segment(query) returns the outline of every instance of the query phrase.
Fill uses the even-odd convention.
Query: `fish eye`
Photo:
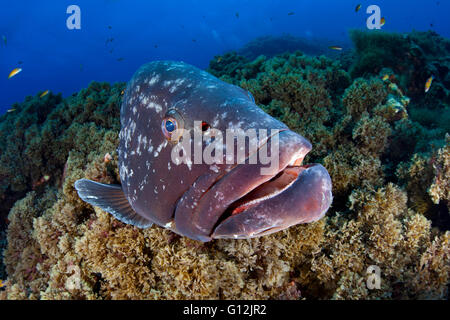
[[[176,120],[172,119],[166,119],[165,122],[165,127],[167,132],[172,133],[176,128]]]
[[[162,132],[166,138],[170,141],[177,141],[179,137],[179,134],[175,135],[178,129],[182,129],[183,127],[183,120],[182,118],[177,111],[172,109],[168,111],[166,115],[163,119],[161,124],[161,128]]]
[[[172,136],[175,130],[177,129],[178,125],[177,121],[175,118],[171,117],[167,117],[163,119],[161,127],[164,135],[168,140],[172,140]]]

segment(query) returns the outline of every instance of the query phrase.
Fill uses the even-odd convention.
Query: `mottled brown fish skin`
[[[322,217],[331,203],[331,178],[321,165],[313,165],[301,171],[296,180],[292,182],[286,190],[237,214],[231,214],[228,207],[262,184],[283,173],[296,158],[302,159],[311,149],[311,144],[303,137],[289,130],[284,124],[265,113],[257,106],[248,92],[236,86],[226,83],[195,67],[181,62],[155,61],[141,67],[128,84],[121,108],[121,127],[119,149],[119,168],[123,192],[137,215],[180,234],[201,241],[208,241],[214,238],[248,238],[281,230],[295,224],[313,221]],[[174,142],[168,141],[162,132],[161,125],[169,110],[175,110],[181,116],[184,129],[193,130],[195,121],[204,121],[213,128],[225,132],[228,128],[280,130],[280,163],[271,176],[260,176],[261,164],[219,164],[212,166],[208,164],[175,164],[170,157]],[[250,155],[246,148],[246,158]]]

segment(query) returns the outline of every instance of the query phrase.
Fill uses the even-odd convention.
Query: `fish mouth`
[[[224,211],[211,234],[211,239],[228,238],[243,239],[267,235],[287,228],[296,224],[313,222],[323,217],[331,204],[332,199],[331,188],[331,180],[325,168],[319,164],[302,165],[302,159],[297,159],[295,164],[288,166],[276,174],[272,179],[257,186],[241,198],[234,202]]]
[[[197,240],[204,241],[221,238],[233,238],[238,239],[255,237],[272,233],[289,227],[296,224],[310,222],[320,219],[330,206],[332,198],[331,191],[331,179],[324,167],[319,164],[303,165],[303,159],[311,149],[311,144],[303,137],[291,131],[287,130],[279,133],[279,149],[278,166],[261,175],[262,164],[239,164],[225,174],[216,178],[197,199],[195,207],[191,212],[175,216],[183,218],[176,222],[177,229],[182,229],[183,233]],[[269,149],[272,142],[271,137],[266,143]]]

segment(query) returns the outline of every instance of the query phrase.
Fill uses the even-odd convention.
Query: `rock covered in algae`
[[[440,149],[435,157],[431,161],[434,171],[434,176],[433,183],[430,187],[428,191],[434,203],[438,203],[441,201],[446,201],[448,206],[450,203],[450,136],[448,133],[446,136],[447,143],[445,147]]]
[[[41,159],[34,175],[17,167],[15,172],[24,182],[20,201],[13,191],[4,192],[4,197],[12,197],[15,202],[8,215],[7,242],[4,258],[8,278],[0,298],[5,299],[354,299],[444,299],[448,297],[450,232],[446,231],[448,226],[435,223],[435,217],[448,199],[448,145],[441,131],[432,131],[407,117],[393,117],[389,110],[389,95],[404,106],[408,114],[411,107],[378,76],[353,79],[338,61],[323,57],[313,58],[297,52],[268,59],[262,56],[251,62],[232,53],[212,62],[210,72],[251,91],[260,107],[309,139],[314,149],[305,161],[323,163],[333,178],[334,204],[323,220],[307,225],[299,225],[268,236],[245,240],[220,240],[204,243],[177,236],[165,229],[155,226],[145,230],[121,223],[108,214],[81,201],[73,187],[74,181],[84,177],[106,183],[119,183],[117,170],[118,116],[122,84],[113,85],[93,83],[76,96],[58,100],[37,128],[52,126],[56,129],[44,142],[50,156],[55,151],[59,160],[49,164]],[[370,266],[380,267],[380,289],[369,289],[366,283]],[[52,179],[33,190],[30,178],[52,171]],[[3,158],[4,164],[14,169],[14,159],[24,155],[11,148],[10,160]],[[32,105],[36,97],[18,105],[18,119],[24,116],[27,104]],[[7,134],[26,133],[28,129],[19,125]],[[44,131],[35,129],[35,135],[39,142]],[[436,141],[435,148],[429,144],[430,136]],[[15,119],[9,114],[1,123]],[[397,148],[405,142],[409,142],[404,149]],[[113,159],[104,161],[108,152]],[[38,150],[45,147],[36,141]],[[4,190],[11,190],[10,181]]]

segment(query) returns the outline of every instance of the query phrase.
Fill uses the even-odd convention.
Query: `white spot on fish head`
[[[163,82],[163,86],[166,87],[170,87],[168,86],[172,85],[173,81],[171,80],[167,80]]]
[[[156,112],[159,113],[162,111],[162,106],[154,102],[151,102],[147,104],[147,109],[155,109]]]
[[[150,79],[147,82],[149,86],[151,86],[158,82],[159,82],[160,78],[160,77],[159,73],[158,75],[154,76]]]

